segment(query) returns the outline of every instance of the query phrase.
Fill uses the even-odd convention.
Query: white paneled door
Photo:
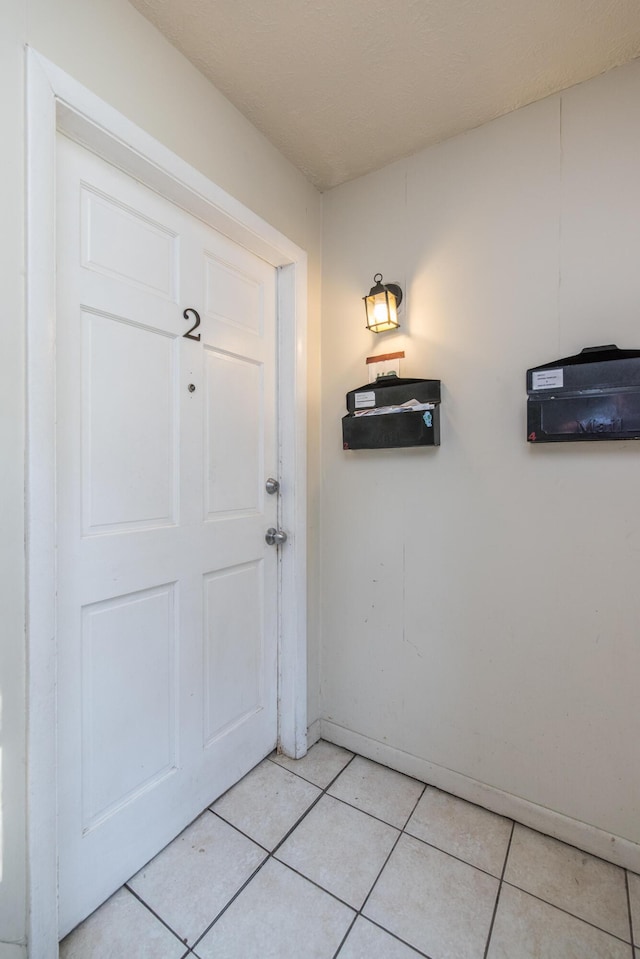
[[[276,378],[276,269],[122,172],[60,135],[57,150],[58,210],[57,409],[57,580],[60,935],[64,935],[166,844],[207,805],[275,747],[277,735],[277,549],[265,545],[265,529],[277,525],[277,496],[265,493],[265,479],[277,475]]]

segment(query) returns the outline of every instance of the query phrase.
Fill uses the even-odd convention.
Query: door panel
[[[84,312],[82,333],[84,349],[83,364],[83,498],[85,535],[136,527],[166,525],[176,523],[177,410],[175,339],[157,331],[139,327],[121,319]]]
[[[60,900],[60,935],[70,930],[275,746],[277,734],[277,552],[263,543],[266,527],[276,524],[277,498],[263,495],[266,476],[277,475],[276,382],[276,272],[272,267],[68,139],[58,138],[57,485],[57,595]],[[195,321],[188,308],[200,314],[199,342],[184,336]]]
[[[207,349],[205,364],[206,390],[206,478],[206,517],[211,520],[216,514],[232,511],[257,511],[262,504],[263,492],[260,488],[261,471],[260,466],[263,459],[264,429],[261,412],[264,406],[264,379],[262,365],[241,357],[233,356]]]
[[[263,580],[263,563],[250,563],[240,567],[230,568],[204,576],[205,596],[204,644],[205,662],[205,743],[208,747],[231,726],[241,723],[262,708],[264,703],[264,629],[262,608]],[[220,681],[227,676],[237,677],[234,683]]]
[[[167,227],[144,217],[140,212],[117,202],[114,198],[101,195],[84,185],[81,190],[82,231],[81,244],[81,262],[84,267],[134,283],[155,293],[174,299],[176,293],[179,246],[178,236]],[[111,242],[114,235],[119,237],[119,243]]]
[[[119,597],[84,607],[82,613],[82,758],[83,833],[97,827],[139,792],[155,784],[176,768],[176,740],[175,584],[168,585]]]
[[[235,324],[260,336],[263,328],[262,287],[250,275],[218,259],[213,255],[207,255],[205,269],[206,282],[205,301],[207,314],[224,322]]]

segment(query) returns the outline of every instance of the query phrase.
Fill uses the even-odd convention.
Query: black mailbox
[[[347,415],[342,419],[343,450],[352,450],[436,446],[440,445],[440,381],[389,376],[348,392],[346,396]],[[383,413],[376,413],[380,408],[398,407],[415,400],[422,408]]]
[[[640,439],[640,350],[620,350],[614,345],[585,348],[578,354],[527,370],[527,437],[529,442],[562,442]]]

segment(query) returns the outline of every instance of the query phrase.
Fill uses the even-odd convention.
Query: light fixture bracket
[[[391,293],[396,297],[396,306],[399,307],[402,301],[403,297],[403,293],[401,287],[398,285],[393,283],[384,284],[386,290]]]

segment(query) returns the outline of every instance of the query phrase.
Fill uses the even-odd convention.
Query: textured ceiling
[[[609,69],[640,55],[640,0],[131,0],[132,4],[166,36],[198,69],[322,191]]]

